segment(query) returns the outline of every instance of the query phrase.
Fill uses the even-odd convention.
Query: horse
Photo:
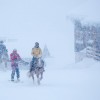
[[[40,58],[39,58],[35,60],[34,63],[34,67],[32,67],[33,65],[32,60],[30,63],[30,67],[31,71],[28,73],[30,74],[29,77],[32,77],[34,83],[34,77],[36,74],[37,80],[38,85],[40,85],[40,81],[43,79],[44,65],[44,61]]]

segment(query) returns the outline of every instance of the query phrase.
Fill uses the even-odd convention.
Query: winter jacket
[[[14,52],[10,54],[11,63],[12,67],[15,63],[15,61],[17,61],[21,59],[18,53],[14,53]]]
[[[40,58],[42,55],[42,51],[40,47],[38,48],[34,48],[36,47],[32,48],[32,52],[31,53],[33,57]]]

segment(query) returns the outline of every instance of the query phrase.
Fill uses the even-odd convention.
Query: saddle
[[[36,59],[33,61],[31,61],[30,66],[30,71],[39,70],[43,69],[44,71],[44,61],[41,59]]]

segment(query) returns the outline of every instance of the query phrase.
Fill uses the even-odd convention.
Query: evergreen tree
[[[45,44],[43,51],[43,57],[42,55],[43,59],[51,56],[50,55],[50,54],[48,49],[46,45]]]

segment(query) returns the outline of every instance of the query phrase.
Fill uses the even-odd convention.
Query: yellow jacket
[[[32,53],[31,51],[32,56],[36,57],[37,58],[41,57],[42,55],[42,50],[39,48],[32,48]]]

